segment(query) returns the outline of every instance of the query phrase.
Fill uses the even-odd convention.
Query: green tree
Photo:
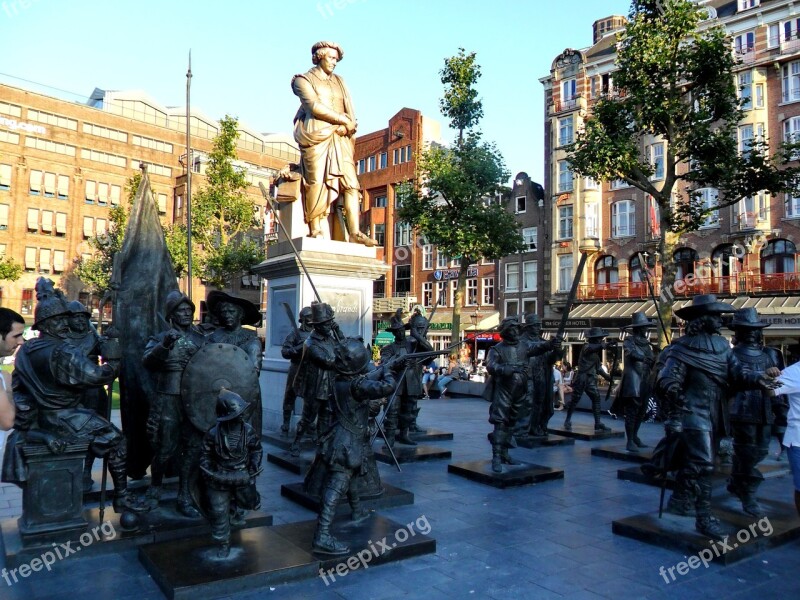
[[[508,190],[504,186],[510,175],[496,146],[481,140],[480,132],[474,130],[483,114],[474,86],[481,73],[473,52],[467,56],[461,48],[457,56],[445,59],[445,66],[440,73],[446,96],[441,100],[442,112],[451,119],[451,125],[459,131],[458,141],[453,148],[433,146],[417,156],[417,177],[415,182],[407,182],[400,187],[398,195],[401,205],[399,217],[411,224],[427,243],[435,244],[440,252],[461,260],[452,317],[454,339],[459,335],[461,310],[469,265],[481,258],[492,260],[523,250],[523,241],[515,218],[495,198]]]
[[[599,99],[568,152],[568,159],[575,174],[605,181],[620,179],[652,196],[658,206],[661,232],[657,251],[663,262],[659,311],[664,323],[671,323],[676,267],[672,258],[682,234],[696,230],[716,211],[762,191],[774,193],[796,188],[798,170],[785,164],[791,160],[794,145],[782,146],[772,155],[768,141],[756,139],[743,153],[738,151],[737,128],[743,116],[742,101],[738,99],[731,41],[721,26],[700,26],[707,11],[691,0],[633,0],[628,24],[618,36],[616,69],[613,73],[615,92]],[[665,142],[663,181],[652,181],[655,167],[644,154],[644,145],[652,136]],[[719,193],[714,205],[708,206],[701,199],[702,188],[716,188]]]
[[[221,288],[228,284],[231,278],[264,259],[263,245],[247,238],[246,233],[256,225],[254,200],[246,194],[248,184],[243,170],[234,165],[236,158],[236,141],[239,136],[237,119],[227,115],[220,122],[220,133],[214,138],[205,175],[207,184],[192,197],[192,237],[200,247],[198,260],[199,264],[198,275],[211,285]]]
[[[22,265],[18,263],[11,258],[4,255],[0,260],[0,281],[16,281],[21,276],[23,269]]]

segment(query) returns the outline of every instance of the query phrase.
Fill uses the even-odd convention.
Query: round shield
[[[217,421],[216,405],[220,389],[225,388],[238,394],[251,404],[260,392],[258,374],[248,354],[243,350],[235,345],[220,343],[212,343],[204,346],[193,355],[184,370],[181,382],[181,395],[184,408],[191,423],[198,429],[206,433]]]

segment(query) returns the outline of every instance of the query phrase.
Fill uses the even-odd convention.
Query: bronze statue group
[[[177,510],[188,518],[208,518],[220,558],[230,553],[231,526],[241,525],[246,511],[260,508],[255,481],[261,470],[261,400],[259,387],[219,386],[220,376],[252,381],[261,367],[261,345],[253,330],[241,326],[258,324],[260,313],[249,301],[214,291],[206,299],[212,322],[194,325],[194,302],[177,290],[167,295],[163,311],[165,327],[146,344],[141,360],[156,380],[155,395],[148,399],[146,434],[153,453],[150,484],[142,498],[128,491],[126,435],[109,420],[109,396],[103,387],[116,379],[120,364],[119,340],[96,332],[83,305],[66,300],[49,279],[39,278],[34,327],[40,335],[19,349],[12,381],[16,417],[3,464],[3,480],[24,485],[27,479],[26,447],[40,445],[57,455],[76,442],[88,443],[84,483],[91,487],[91,464],[95,457],[103,458],[113,481],[115,511],[141,513],[158,508],[166,474],[178,474]],[[614,409],[624,415],[628,452],[637,453],[644,445],[637,435],[651,394],[658,398],[667,432],[646,468],[654,474],[676,473],[676,486],[668,505],[670,511],[695,517],[697,531],[718,540],[727,534],[711,513],[711,481],[720,437],[732,435],[734,452],[728,490],[740,499],[743,511],[757,518],[766,515],[756,496],[763,477],[757,465],[766,457],[775,419],[785,419],[786,399],[771,393],[784,362],[777,351],[763,346],[763,323],[754,309],[735,310],[712,295],[701,295],[675,313],[687,323],[685,332],[657,355],[648,335],[653,323],[642,313],[633,314],[623,343],[624,369]],[[307,432],[316,439],[316,455],[306,477],[306,488],[319,498],[320,509],[312,546],[320,554],[343,554],[350,551],[331,532],[337,504],[346,496],[354,523],[370,517],[361,496],[381,492],[380,479],[372,450],[373,430],[378,428],[387,445],[414,444],[423,363],[436,354],[426,336],[428,320],[417,310],[405,324],[398,313],[388,325],[396,340],[384,348],[377,368],[362,338],[345,338],[328,303],[316,302],[299,312],[298,324],[287,337],[281,352],[291,362],[283,398],[283,434],[288,436],[295,402],[300,395],[304,405],[294,436],[294,450]],[[502,339],[488,353],[485,397],[490,403],[492,472],[516,463],[509,453],[514,438],[547,436],[548,422],[553,415],[553,366],[563,355],[561,338],[543,339],[539,317],[527,314],[522,324],[516,316],[504,319],[498,327]],[[602,350],[616,351],[616,345],[605,342],[608,332],[594,327],[588,331],[566,416],[567,428],[583,392],[591,399],[596,431],[603,431],[597,382]],[[733,348],[721,334],[724,314],[733,313],[727,326],[734,332]],[[191,392],[214,389],[213,399]]]

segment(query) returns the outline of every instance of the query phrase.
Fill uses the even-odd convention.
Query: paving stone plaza
[[[675,567],[688,558],[683,553],[612,534],[612,520],[657,510],[659,488],[617,479],[617,470],[635,465],[590,454],[593,447],[608,446],[609,440],[533,449],[511,449],[515,458],[565,470],[563,479],[501,490],[447,473],[448,462],[487,459],[492,453],[486,438],[488,404],[480,399],[425,400],[419,424],[454,432],[454,440],[431,443],[452,451],[453,461],[434,460],[402,465],[403,473],[384,463],[379,469],[384,482],[414,493],[415,504],[379,511],[399,524],[429,524],[437,552],[381,566],[346,570],[346,575],[317,577],[228,596],[234,598],[388,598],[709,598],[793,597],[797,591],[797,573],[800,568],[800,543],[797,539],[726,566],[715,564],[688,569],[684,576]],[[113,554],[85,556],[76,553],[13,584],[0,579],[0,598],[11,600],[95,598],[161,599],[165,596],[138,560],[136,548]],[[315,519],[312,512],[281,496],[281,484],[301,481],[301,477],[265,461],[259,481],[263,511],[273,515],[276,525]],[[789,476],[768,478],[760,488],[760,498],[791,504],[792,483]],[[16,487],[5,484],[0,487],[0,518],[17,517],[21,511],[21,495]],[[661,424],[645,424],[642,429],[644,441],[652,446],[662,436]],[[590,414],[575,415],[576,424],[589,423]],[[727,494],[717,482],[714,492],[716,499]],[[685,517],[687,531],[693,530],[693,518]],[[605,418],[612,427],[619,430],[622,423]],[[767,465],[774,464],[775,443]],[[265,444],[265,452],[276,451]]]

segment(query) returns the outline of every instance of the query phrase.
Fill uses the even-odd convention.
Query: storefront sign
[[[452,331],[452,322],[442,322],[440,323],[429,323],[429,331]],[[390,326],[390,323],[385,321],[379,321],[375,324],[378,331],[385,330]]]
[[[759,319],[775,327],[792,328],[800,327],[800,315],[795,316],[783,315],[761,315]]]
[[[459,269],[450,269],[448,270],[440,270],[434,271],[434,279],[438,281],[439,280],[445,280],[458,279]],[[469,267],[467,273],[467,277],[477,277],[478,273],[478,267]]]
[[[33,133],[41,135],[46,135],[46,128],[40,125],[23,122],[19,122],[15,119],[11,119],[0,116],[0,125],[6,128],[14,131],[19,130],[29,133]]]

